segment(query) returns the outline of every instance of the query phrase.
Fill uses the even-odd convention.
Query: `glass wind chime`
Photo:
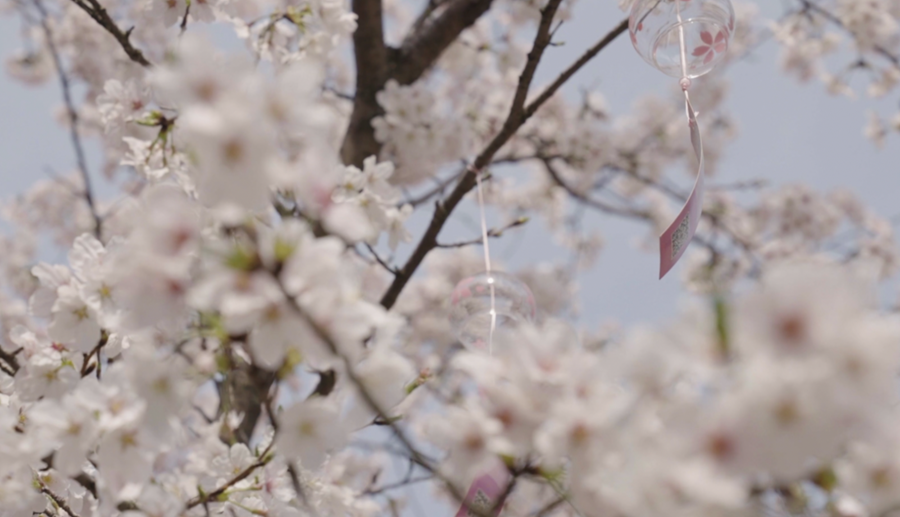
[[[674,221],[660,237],[660,278],[666,275],[681,257],[695,234],[702,211],[704,164],[702,142],[696,114],[692,106],[688,92],[693,80],[711,71],[725,55],[734,30],[734,12],[730,0],[634,0],[629,20],[629,30],[632,43],[637,51],[648,63],[668,75],[679,78],[684,97],[692,147],[698,164],[697,178],[685,204]],[[471,350],[493,355],[496,337],[522,323],[535,321],[536,313],[535,300],[528,286],[513,276],[492,270],[484,203],[481,170],[470,169],[469,173],[476,174],[477,197],[480,211],[485,272],[463,279],[455,288],[451,296],[451,325],[461,344]],[[499,515],[503,503],[502,499],[509,476],[505,466],[499,464],[496,469],[481,475],[473,482],[456,517]]]
[[[471,168],[470,173],[476,174],[476,185],[480,216],[485,268],[484,272],[464,279],[458,283],[451,295],[450,323],[461,344],[470,350],[493,354],[495,341],[498,332],[503,332],[513,328],[522,323],[535,321],[536,307],[533,295],[528,286],[513,276],[492,269],[483,194],[481,172]]]
[[[734,30],[734,10],[729,0],[635,0],[629,19],[629,30],[632,43],[639,54],[654,67],[666,74],[680,79],[680,85],[683,90],[692,146],[699,166],[695,184],[684,206],[674,221],[660,237],[660,278],[666,275],[682,256],[695,233],[702,211],[704,165],[702,141],[696,117],[688,92],[694,79],[710,72],[725,55]]]

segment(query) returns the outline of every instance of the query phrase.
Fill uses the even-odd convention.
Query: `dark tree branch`
[[[69,517],[80,517],[69,506],[62,498],[50,490],[42,480],[39,480],[41,492],[50,497],[50,498],[56,505],[67,513]]]
[[[476,172],[490,164],[494,155],[537,110],[545,102],[573,75],[604,48],[627,29],[627,18],[591,48],[565,71],[533,101],[522,109],[522,104],[512,106],[507,121],[501,130],[479,155],[448,197],[435,205],[435,211],[430,224],[415,250],[381,299],[382,306],[389,309],[394,305],[401,292],[426,256],[437,244],[437,237],[452,212],[462,199],[476,184]],[[545,49],[550,40],[549,32],[552,15],[549,10],[551,4],[542,12],[542,19],[534,46],[542,45]],[[531,64],[531,60],[539,60],[543,50],[537,53],[533,50],[529,54],[529,61],[521,76],[516,98],[520,102],[524,102],[525,95],[518,95],[522,81],[530,82],[538,63]]]
[[[394,79],[403,85],[412,84],[422,76],[425,72],[458,37],[461,32],[470,26],[491,7],[492,0],[451,0],[430,2],[398,49],[389,48],[384,44],[381,0],[353,0],[353,10],[358,16],[359,27],[354,34],[354,49],[356,61],[357,81],[353,110],[341,150],[343,163],[360,166],[366,157],[379,154],[381,146],[375,138],[371,120],[384,112],[376,99],[377,92],[382,90],[388,79]],[[446,3],[450,4],[429,22],[431,15]]]
[[[407,37],[412,34],[420,32],[425,23],[429,20],[431,16],[446,0],[429,0],[427,5],[417,17],[410,29]]]
[[[199,505],[205,505],[209,502],[214,502],[219,501],[221,496],[231,487],[250,476],[256,469],[266,465],[274,457],[269,454],[274,440],[260,455],[258,460],[247,467],[239,473],[219,487],[211,492],[199,495],[188,501],[185,506],[185,511]]]
[[[510,111],[501,134],[506,130],[515,131],[524,121],[525,116],[522,110],[534,75],[544,51],[551,41],[551,25],[561,0],[550,0],[546,6],[541,10],[541,19],[532,48],[528,54],[526,64],[520,76]],[[504,142],[500,142],[496,150],[491,153],[491,158]]]
[[[91,213],[94,223],[93,233],[100,240],[102,233],[102,220],[98,214],[94,201],[84,150],[78,130],[79,118],[72,99],[70,84],[59,54],[53,39],[53,35],[48,23],[48,13],[40,0],[34,0],[35,5],[41,15],[41,25],[45,35],[48,48],[51,54],[59,79],[67,112],[69,122],[70,136],[76,156],[77,166],[83,182],[83,196]]]
[[[376,99],[376,94],[383,89],[388,77],[388,50],[384,43],[382,5],[381,0],[353,0],[352,5],[354,13],[358,16],[358,28],[353,34],[356,76],[356,87],[353,110],[341,150],[341,155],[344,163],[360,166],[366,157],[379,154],[380,144],[376,141],[371,123],[372,119],[383,112]]]
[[[219,415],[232,411],[243,415],[243,419],[237,429],[230,430],[223,426],[222,440],[228,444],[235,440],[248,445],[261,413],[261,408],[276,378],[276,373],[265,370],[243,360],[235,354],[230,354],[231,366],[224,380],[218,387],[220,399]]]
[[[96,483],[88,474],[83,472],[71,478],[83,487],[96,499],[98,498]]]
[[[19,364],[16,357],[16,353],[11,353],[7,352],[0,347],[0,360],[6,363],[6,364],[12,372],[10,375],[13,377],[19,368]]]
[[[186,32],[187,28],[188,19],[190,11],[191,4],[187,3],[183,17],[180,26],[180,35],[182,35]]]
[[[436,195],[441,193],[452,183],[457,180],[464,171],[462,172],[453,174],[452,176],[444,180],[437,180],[437,185],[428,191],[416,197],[405,200],[397,205],[399,208],[406,204],[410,204],[414,207],[421,205],[431,199]]]
[[[459,36],[461,32],[476,22],[491,6],[493,0],[450,0],[449,5],[435,18],[431,22],[427,22],[427,17],[421,20],[418,30],[414,30],[405,38],[400,47],[391,55],[392,77],[404,85],[413,83],[421,76]]]
[[[90,361],[96,354],[97,358],[97,368],[99,368],[100,361],[100,350],[108,343],[109,335],[106,331],[103,331],[97,345],[88,353],[84,355],[82,368],[80,373],[82,378],[86,376],[90,373]],[[99,379],[99,372],[98,377]]]
[[[379,265],[380,265],[387,271],[392,274],[396,276],[397,272],[397,269],[389,264],[384,260],[370,244],[366,243],[365,242],[365,246],[372,255]]]
[[[104,7],[96,0],[70,0],[82,9],[93,19],[113,36],[119,43],[123,50],[131,60],[145,67],[151,66],[151,64],[144,56],[142,52],[131,44],[130,39],[131,32],[133,28],[123,32],[112,19]]]
[[[624,19],[612,31],[590,48],[577,60],[558,76],[556,80],[549,86],[533,101],[526,107],[525,112],[526,118],[532,116],[542,104],[548,100],[563,84],[602,50],[620,35],[626,31],[628,27],[628,19]]]
[[[335,388],[337,380],[337,375],[334,369],[329,369],[324,371],[318,372],[319,380],[316,387],[311,395],[323,396],[324,397],[329,395]]]

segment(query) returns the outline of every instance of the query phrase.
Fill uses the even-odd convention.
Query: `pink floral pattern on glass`
[[[708,64],[714,59],[716,54],[722,54],[727,48],[727,36],[724,31],[719,30],[715,37],[708,31],[704,31],[700,34],[703,44],[696,47],[693,51],[692,55],[696,57],[703,57],[703,63]]]

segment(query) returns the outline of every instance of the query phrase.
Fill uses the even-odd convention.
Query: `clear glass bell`
[[[468,349],[487,352],[491,350],[491,339],[508,330],[521,323],[534,321],[536,313],[536,306],[533,294],[527,285],[514,276],[501,272],[494,271],[465,278],[457,284],[451,295],[450,323],[460,342]],[[495,313],[491,314],[492,296]]]
[[[687,77],[692,79],[708,73],[725,56],[734,30],[735,14],[730,0],[634,0],[629,20],[629,29],[632,42],[639,54],[650,64],[668,75],[678,78]]]

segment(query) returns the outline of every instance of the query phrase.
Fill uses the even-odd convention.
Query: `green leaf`
[[[725,299],[721,296],[714,296],[714,305],[717,345],[717,350],[723,359],[727,359],[730,355],[731,351],[729,324],[729,307]]]

